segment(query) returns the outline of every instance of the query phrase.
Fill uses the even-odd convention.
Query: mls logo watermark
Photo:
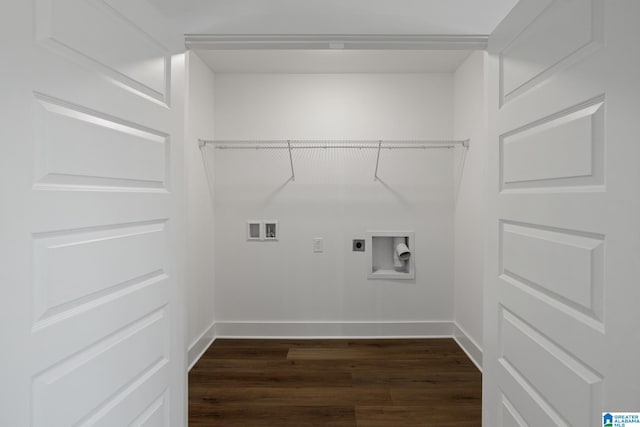
[[[631,427],[635,426],[640,427],[640,412],[633,413],[631,412],[603,412],[602,415],[602,423],[603,427]]]

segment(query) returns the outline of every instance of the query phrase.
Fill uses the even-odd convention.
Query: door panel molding
[[[489,117],[490,123],[488,245],[484,314],[483,426],[504,425],[602,426],[601,411],[635,411],[640,390],[636,361],[640,358],[639,312],[631,301],[639,301],[640,291],[631,283],[638,274],[638,236],[640,232],[640,182],[637,178],[638,143],[640,107],[635,99],[640,83],[630,70],[640,68],[640,58],[629,54],[640,34],[631,16],[639,16],[640,4],[630,0],[607,2],[600,0],[521,0],[489,40]]]
[[[55,53],[62,55],[90,68],[99,70],[118,84],[131,91],[150,100],[170,107],[171,56],[168,49],[163,43],[146,32],[103,0],[36,0],[36,40],[43,46]],[[74,19],[82,14],[83,20]],[[126,45],[127,49],[115,48]]]
[[[157,12],[147,1],[123,2],[116,0],[9,0],[10,14],[0,15],[0,30],[6,42],[9,77],[0,102],[6,119],[0,146],[0,180],[6,200],[0,249],[5,263],[2,270],[3,288],[0,310],[5,326],[0,332],[10,352],[0,352],[3,386],[0,392],[0,426],[67,426],[186,425],[186,353],[182,285],[183,210],[184,54],[168,50],[184,42],[154,17]]]
[[[561,70],[591,55],[603,46],[603,0],[556,1],[553,1],[510,42],[500,53],[500,101],[502,105],[543,83]],[[585,1],[590,1],[590,7],[584,7]]]

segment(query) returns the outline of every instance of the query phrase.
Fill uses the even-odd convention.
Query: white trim
[[[213,343],[216,338],[216,323],[214,322],[189,346],[188,353],[188,371],[190,371],[197,362]]]
[[[487,48],[488,36],[484,35],[363,35],[341,34],[317,35],[281,35],[251,34],[223,35],[217,34],[185,34],[185,43],[188,49],[224,50],[229,49],[249,49],[253,50],[266,49],[370,49],[419,50],[423,49],[476,50],[483,50]]]
[[[483,353],[482,349],[460,325],[456,322],[454,322],[454,333],[453,338],[476,366],[482,373],[482,363]]]
[[[216,338],[260,338],[264,339],[273,338],[311,339],[318,338],[431,338],[452,338],[454,330],[454,324],[450,321],[385,322],[251,322],[231,321],[231,322],[216,322]]]
[[[482,348],[457,323],[450,321],[383,322],[257,322],[233,321],[229,322],[213,322],[188,349],[189,372],[217,338],[256,339],[321,339],[342,338],[363,339],[367,338],[390,339],[415,338],[453,338],[478,369],[482,372]]]

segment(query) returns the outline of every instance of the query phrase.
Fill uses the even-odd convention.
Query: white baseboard
[[[482,373],[482,362],[483,352],[480,346],[471,338],[469,334],[456,323],[454,323],[454,331],[453,338],[476,366]]]
[[[303,339],[326,338],[427,338],[452,337],[454,332],[454,324],[450,321],[426,321],[422,322],[216,322],[216,338],[282,338]]]
[[[189,346],[188,353],[188,370],[191,370],[197,362],[216,339],[216,323],[214,322],[209,326],[191,346]]]
[[[387,338],[391,339],[410,338],[453,338],[476,366],[482,372],[482,349],[457,323],[449,321],[426,321],[422,322],[213,322],[188,349],[188,370],[192,368],[217,338],[296,339],[341,338]]]

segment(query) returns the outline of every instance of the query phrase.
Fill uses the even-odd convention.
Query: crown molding
[[[371,49],[400,50],[483,50],[487,48],[488,36],[484,35],[352,35],[342,34],[320,35],[270,35],[250,34],[241,35],[193,34],[185,34],[185,43],[188,49],[217,50],[305,49],[317,50],[322,49],[366,50]]]

